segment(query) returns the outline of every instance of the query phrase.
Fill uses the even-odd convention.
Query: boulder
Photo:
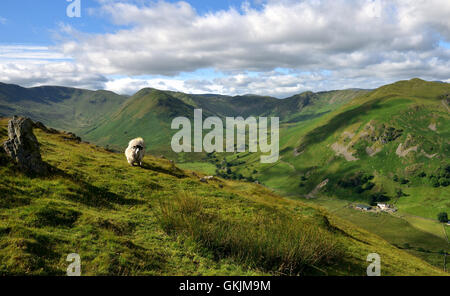
[[[19,168],[24,171],[30,173],[34,173],[40,175],[45,175],[48,171],[48,167],[42,160],[40,152],[39,144],[33,132],[33,128],[34,124],[32,120],[28,118],[14,116],[8,123],[8,133],[9,139],[3,144],[5,152],[17,163]]]

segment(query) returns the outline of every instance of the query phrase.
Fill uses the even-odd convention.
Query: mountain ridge
[[[121,96],[109,91],[101,90],[94,91],[82,89],[52,86],[45,86],[29,88],[1,83],[0,88],[0,116],[23,115],[42,122],[50,127],[63,128],[76,133],[90,141],[118,149],[127,144],[129,133],[133,133],[133,127],[128,121],[135,121],[139,118],[148,117],[148,120],[133,123],[135,127],[146,123],[149,130],[139,129],[143,137],[150,138],[149,143],[158,149],[157,153],[165,153],[168,149],[172,132],[170,128],[170,120],[177,116],[192,117],[193,109],[199,108],[203,110],[204,116],[217,116],[221,117],[232,116],[281,116],[287,120],[295,121],[304,120],[304,116],[296,116],[306,107],[316,104],[326,104],[327,96],[334,93],[346,93],[344,100],[366,92],[361,90],[352,90],[321,92],[317,94],[310,92],[306,92],[283,99],[278,99],[273,97],[247,94],[243,95],[231,96],[211,94],[188,94],[179,92],[159,90],[154,88],[143,88],[131,96]],[[113,138],[113,131],[117,134]]]

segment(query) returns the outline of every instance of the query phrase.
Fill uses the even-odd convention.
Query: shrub
[[[373,194],[369,197],[369,201],[370,205],[374,206],[378,203],[376,202],[384,202],[389,200],[389,197],[384,194],[380,192],[378,192]]]
[[[448,179],[444,179],[440,181],[440,185],[444,187],[448,186],[450,183],[450,181]]]
[[[400,197],[407,196],[401,189],[396,189],[396,197]]]
[[[338,181],[338,185],[344,188],[355,188],[356,193],[361,193],[366,190],[370,190],[376,185],[369,181],[373,179],[375,177],[372,175],[367,175],[360,172],[353,176],[344,178]]]
[[[371,190],[375,185],[374,183],[370,182],[367,183],[363,186],[364,190]]]
[[[438,214],[438,221],[443,223],[447,223],[448,221],[448,214],[446,212],[442,212]]]
[[[437,187],[436,188],[440,186],[439,180],[435,177],[431,180],[431,182],[433,187]]]

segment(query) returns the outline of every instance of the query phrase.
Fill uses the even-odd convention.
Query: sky
[[[145,87],[194,93],[217,93],[230,95],[249,94],[269,95],[281,98],[305,91],[317,91],[352,88],[373,88],[400,80],[418,77],[426,80],[450,82],[450,1],[446,0],[249,0],[180,1],[172,0],[150,1],[146,0],[1,0],[0,5],[0,82],[17,84],[27,87],[43,85],[57,85],[93,89],[106,89],[122,94],[132,94]],[[73,15],[79,6],[81,16]]]

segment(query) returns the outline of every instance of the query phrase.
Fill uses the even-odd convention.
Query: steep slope
[[[354,174],[360,171],[375,177],[373,182],[387,184],[394,179],[400,181],[395,187],[399,188],[403,185],[411,187],[418,186],[433,187],[437,190],[444,189],[448,184],[448,158],[450,153],[449,138],[449,112],[446,108],[450,91],[450,85],[413,79],[385,86],[359,97],[335,111],[306,123],[283,125],[281,133],[281,153],[283,162],[290,163],[294,168],[285,169],[292,187],[284,187],[281,183],[279,188],[288,192],[302,194],[309,192],[319,183],[327,177],[332,177],[327,187],[334,191],[337,187],[343,195],[358,198],[368,198],[372,192],[381,190],[380,185],[363,192],[356,184],[351,191],[345,187],[345,181],[349,181]],[[257,154],[247,155],[240,155],[240,161],[244,161],[248,164],[253,159],[259,159]],[[260,166],[267,174],[271,169],[280,171],[280,166]],[[436,210],[445,209],[434,203]],[[308,183],[300,177],[308,175]],[[395,193],[388,190],[388,194]],[[351,193],[352,190],[360,191]]]
[[[395,217],[404,220],[403,224],[394,219],[391,226],[379,222],[386,220],[381,216],[370,225],[366,223],[366,228],[380,235],[394,243],[397,239],[395,233],[399,234],[407,228],[417,232],[413,239],[401,241],[417,250],[428,250],[438,255],[443,250],[448,250],[442,227],[436,220],[437,214],[441,212],[448,212],[450,208],[450,191],[448,187],[450,180],[450,116],[448,108],[450,85],[445,83],[429,82],[418,79],[413,79],[384,86],[357,98],[342,107],[319,118],[297,124],[283,125],[280,142],[281,160],[274,165],[261,165],[257,154],[244,154],[228,156],[225,161],[231,169],[231,176],[241,175],[245,178],[256,179],[284,194],[297,198],[312,198],[312,202],[322,203],[332,209],[343,217],[350,217],[349,212],[340,209],[355,203],[376,204],[376,202],[386,202],[396,207],[398,211]],[[326,179],[326,185],[319,190],[313,190]],[[390,234],[386,232],[385,227],[392,227],[396,230]],[[365,217],[358,217],[363,225]],[[432,234],[428,240],[422,238]],[[223,163],[219,156],[219,163]]]
[[[106,91],[94,91],[72,88],[53,86],[46,86],[30,88],[25,88],[15,85],[0,83],[0,116],[22,115],[44,123],[52,127],[56,127],[67,130],[72,132],[81,133],[87,128],[105,119],[108,115],[117,110],[127,97],[118,95],[112,92]]]
[[[450,90],[450,84],[435,83],[414,79],[409,81],[404,81],[379,88],[365,97],[351,103],[322,121],[301,137],[294,147],[299,155],[290,157],[294,165],[300,165],[309,172],[310,178],[317,181],[326,176],[331,177],[328,188],[337,194],[367,199],[372,202],[375,192],[385,194],[398,204],[400,208],[414,214],[434,219],[437,212],[449,209],[449,192],[446,188],[450,183],[449,166],[450,146],[448,141],[450,134],[449,113],[443,105]],[[365,181],[376,185],[364,185],[364,180],[355,185],[345,186],[363,173],[374,177],[373,181]],[[311,171],[311,163],[322,168]],[[427,197],[422,195],[425,191],[429,192]],[[312,188],[305,185],[305,190]]]
[[[151,147],[152,153],[170,155],[171,148],[170,145],[172,135],[177,131],[171,130],[171,123],[173,118],[180,116],[192,118],[194,113],[194,106],[187,104],[181,100],[172,96],[167,92],[148,88],[140,91],[131,97],[127,101],[120,109],[110,116],[107,120],[96,125],[84,133],[84,137],[89,140],[102,145],[109,145],[119,149],[127,145],[129,140],[139,136],[144,138],[148,146]]]
[[[64,134],[49,134],[39,129],[34,129],[41,146],[42,158],[52,167],[53,175],[43,178],[24,175],[9,162],[4,153],[0,152],[0,275],[63,275],[67,268],[66,256],[71,253],[78,253],[81,257],[83,275],[277,275],[282,274],[365,275],[367,266],[366,258],[369,253],[376,252],[382,257],[382,275],[445,275],[441,271],[389,244],[378,237],[356,227],[317,207],[279,197],[260,185],[215,179],[203,184],[196,173],[180,170],[166,159],[147,157],[142,168],[128,166],[123,155],[109,152],[96,146],[67,140]],[[7,119],[0,120],[0,141],[5,140]]]

